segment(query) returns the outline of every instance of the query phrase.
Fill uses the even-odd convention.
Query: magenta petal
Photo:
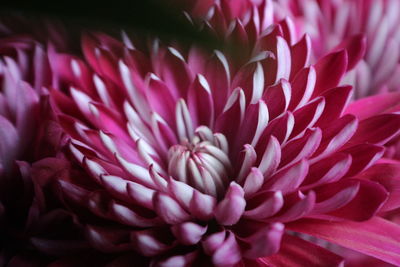
[[[345,49],[348,53],[348,65],[347,69],[348,71],[354,68],[357,64],[363,57],[365,54],[367,43],[366,37],[362,34],[358,34],[351,37],[345,40],[335,48],[338,49]]]
[[[281,157],[281,148],[278,140],[273,136],[271,136],[267,145],[264,152],[260,162],[258,168],[260,171],[264,176],[264,177],[268,177],[273,174],[276,170],[280,163]]]
[[[214,253],[212,256],[212,261],[215,266],[220,267],[225,267],[231,266],[235,264],[240,261],[241,257],[241,252],[236,240],[235,235],[231,232],[227,232],[227,237],[224,241]]]
[[[214,109],[216,115],[220,114],[223,109],[229,94],[230,84],[230,72],[227,60],[221,52],[216,51],[213,57],[207,64],[205,71],[206,72],[205,77],[207,77],[211,90],[215,107]]]
[[[311,40],[309,36],[305,34],[295,45],[293,45],[291,49],[292,53],[292,60],[291,75],[290,80],[292,80],[297,73],[308,64],[311,54]]]
[[[0,115],[0,164],[5,170],[9,170],[10,166],[17,155],[18,151],[18,144],[19,139],[18,134],[15,128],[7,119]]]
[[[287,222],[294,221],[310,213],[315,205],[316,197],[316,196],[315,192],[311,191],[306,196],[299,191],[295,194],[297,194],[294,204],[288,204],[288,207],[287,207],[282,208],[280,212],[274,217],[273,217],[269,220],[273,221],[282,222]]]
[[[293,223],[287,226],[291,230],[311,235],[345,247],[371,256],[396,265],[400,264],[400,226],[379,217],[374,217],[368,221],[360,223],[349,221],[334,222],[330,221],[310,220],[305,220]]]
[[[267,218],[276,214],[282,207],[284,202],[282,194],[280,191],[274,192],[270,192],[261,192],[256,195],[248,200],[246,211],[244,213],[244,217],[255,220],[261,220]]]
[[[68,199],[83,206],[87,205],[86,204],[86,200],[90,192],[78,186],[73,184],[66,181],[60,180],[59,183],[61,189],[63,194]]]
[[[157,213],[166,223],[171,224],[175,224],[183,222],[189,219],[190,218],[189,214],[185,211],[175,199],[163,193],[158,192],[154,194],[153,201],[154,208]]]
[[[360,183],[356,182],[355,183],[348,185],[350,186],[345,187],[331,196],[332,197],[322,200],[324,201],[318,202],[316,203],[312,213],[317,215],[319,214],[323,214],[340,208],[347,204],[352,200],[353,200],[356,195],[359,191],[360,187]],[[328,191],[329,191],[329,187],[335,187],[335,185],[333,184],[329,184],[325,186],[328,187]],[[319,196],[327,192],[324,192],[318,191]]]
[[[115,202],[111,203],[110,211],[111,211],[110,217],[111,217],[116,220],[123,224],[135,227],[152,227],[160,224],[161,220],[158,219],[160,218],[148,218],[144,217],[138,212],[133,211],[133,210],[126,206]]]
[[[316,126],[322,127],[329,124],[338,119],[342,115],[343,111],[350,99],[352,94],[352,86],[340,86],[342,87],[337,87],[329,90],[324,93],[323,96],[325,99],[325,107],[323,112],[316,124]]]
[[[189,210],[190,202],[193,197],[193,194],[195,190],[189,185],[179,181],[173,180],[175,179],[170,178],[168,182],[168,188],[175,198],[185,209]]]
[[[357,100],[348,105],[347,110],[346,108],[345,113],[349,113],[354,114],[361,120],[377,115],[382,113],[391,112],[394,107],[400,104],[400,92],[394,92],[392,93],[388,93],[375,95]]]
[[[210,195],[204,194],[196,190],[194,190],[192,200],[191,198],[190,206],[190,210],[192,215],[201,220],[208,220],[212,218],[216,204],[216,199]]]
[[[264,257],[275,253],[279,250],[281,243],[281,239],[284,232],[284,225],[280,223],[273,223],[263,228],[249,236],[244,238],[240,238],[241,241],[246,243],[250,247],[243,251],[243,257],[251,259],[256,259],[260,257]]]
[[[255,193],[260,189],[264,181],[264,177],[261,171],[257,168],[253,167],[250,172],[248,176],[245,179],[243,187],[244,192],[246,197]]]
[[[204,252],[208,255],[213,255],[216,250],[222,245],[225,239],[226,235],[226,231],[224,229],[223,231],[215,233],[212,234],[208,236],[202,241],[202,245]]]
[[[199,74],[193,82],[191,86],[189,87],[187,99],[188,105],[189,110],[193,121],[195,125],[213,125],[214,121],[214,105],[210,87],[207,81],[203,76]]]
[[[396,162],[394,163],[379,163],[374,165],[364,172],[358,175],[357,178],[367,179],[373,181],[377,182],[383,186],[389,192],[389,196],[388,200],[384,205],[381,210],[384,211],[392,210],[400,207],[400,162]]]
[[[175,97],[182,97],[186,96],[187,90],[189,86],[191,78],[191,73],[182,56],[175,48],[169,47],[164,55],[162,59],[162,65],[159,69],[157,73],[160,77],[170,89],[172,93]]]
[[[367,143],[379,145],[383,145],[390,140],[400,132],[400,114],[382,114],[364,120],[360,122],[359,126],[356,132],[352,138],[349,142],[349,144],[356,144]]]
[[[341,151],[342,152],[351,155],[352,159],[352,163],[348,172],[346,175],[348,176],[352,176],[366,169],[372,165],[378,160],[382,157],[384,151],[384,147],[368,144],[360,144]]]
[[[324,158],[315,163],[311,164],[308,174],[300,188],[303,190],[307,190],[314,187],[322,184],[329,183],[337,181],[343,177],[348,171],[350,167],[352,162],[352,158],[350,155],[343,153],[336,153],[329,157]]]
[[[184,267],[191,266],[198,255],[197,251],[196,251],[183,255],[178,255],[172,256],[164,260],[157,262],[156,262],[154,266],[165,267]]]
[[[308,103],[294,112],[293,114],[295,121],[294,129],[291,134],[291,137],[295,137],[303,132],[305,129],[313,127],[314,125],[320,117],[324,110],[325,106],[325,99],[322,97],[318,97]]]
[[[216,122],[215,131],[223,133],[227,138],[229,142],[233,142],[234,138],[237,134],[239,128],[244,118],[245,106],[245,97],[244,93],[242,89],[237,88],[232,93],[229,98],[222,114],[217,118]]]
[[[311,67],[300,70],[291,82],[292,88],[292,94],[291,101],[289,106],[289,110],[294,110],[297,108],[301,107],[307,103],[311,97],[313,93],[316,81],[316,73],[314,67]]]
[[[317,160],[336,151],[349,141],[356,131],[357,130],[358,122],[356,118],[352,115],[345,115],[333,123],[322,128],[323,130],[323,135],[321,143],[317,151],[315,152],[313,160]]]
[[[271,119],[275,118],[286,111],[289,105],[292,90],[289,82],[282,79],[275,85],[267,88],[263,94],[262,99],[267,105],[269,113]]]
[[[215,215],[216,219],[220,224],[225,225],[232,225],[238,222],[242,215],[244,211],[246,204],[244,197],[244,193],[243,189],[239,185],[234,182],[233,181],[230,185],[224,198],[217,206],[215,211]]]
[[[313,129],[307,129],[304,134],[301,138],[292,140],[286,144],[282,151],[282,158],[280,164],[280,168],[297,162],[302,159],[309,158],[317,149],[320,144],[322,136],[321,130],[318,128]]]
[[[342,50],[337,52],[329,54],[318,61],[315,65],[317,80],[313,96],[317,96],[321,94],[328,89],[336,87],[339,83],[346,71],[347,70],[348,60],[347,52],[344,50]]]
[[[344,261],[341,257],[333,253],[328,250],[309,242],[303,240],[297,237],[285,234],[283,237],[281,247],[278,253],[265,258],[259,260],[267,265],[276,266],[294,267],[309,266],[343,266]]]
[[[191,245],[196,244],[200,241],[207,229],[207,226],[202,226],[198,224],[191,222],[186,222],[181,224],[175,225],[173,225],[171,229],[178,241],[185,245]]]
[[[297,163],[294,164],[281,170],[267,180],[263,186],[263,189],[267,190],[276,191],[281,191],[284,195],[292,192],[296,190],[305,178],[308,172],[309,166],[307,161],[303,159]]]
[[[378,212],[388,198],[388,194],[384,187],[378,183],[364,180],[358,180],[360,183],[360,187],[356,195],[348,204],[341,208],[330,213],[334,216],[341,218],[344,218],[356,221],[361,221],[368,220]]]
[[[171,128],[174,127],[175,117],[175,106],[176,98],[172,94],[170,90],[167,85],[156,76],[151,74],[148,79],[148,88],[146,92],[147,99],[153,111],[157,112],[163,119],[167,121]]]
[[[132,244],[136,250],[137,250],[141,253],[146,256],[153,256],[158,255],[167,250],[172,246],[168,244],[166,244],[159,239],[160,237],[160,233],[150,230],[143,230],[141,231],[135,231],[131,233],[131,238]]]

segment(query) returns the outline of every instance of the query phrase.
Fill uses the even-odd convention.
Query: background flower
[[[312,39],[315,57],[317,58],[325,54],[343,42],[353,38],[359,38],[358,34],[362,34],[366,36],[367,43],[365,56],[353,73],[349,74],[346,80],[355,86],[355,97],[357,98],[382,92],[399,90],[400,83],[399,76],[399,62],[400,32],[398,28],[399,20],[398,13],[400,2],[395,0],[364,1],[360,0],[318,1],[293,1],[279,0],[274,3],[283,16],[291,16],[295,21],[295,25],[302,25],[304,31],[308,33]],[[356,49],[351,53],[357,53]]]
[[[71,222],[71,218],[65,210],[55,210],[56,202],[43,181],[47,177],[41,167],[40,183],[32,178],[32,168],[30,164],[48,155],[55,156],[62,139],[62,134],[54,123],[49,122],[50,115],[47,98],[45,93],[51,82],[51,74],[44,45],[36,40],[34,31],[30,32],[22,27],[17,18],[3,19],[0,26],[0,162],[0,266],[21,266],[27,264],[34,266],[43,265],[54,257],[60,256],[67,251],[71,252],[74,247],[72,243],[56,247],[57,242],[51,242],[52,249],[46,251],[43,244],[52,240],[63,237],[68,233],[70,238],[78,233]],[[40,162],[33,165],[40,166]],[[69,232],[72,227],[73,231]]]

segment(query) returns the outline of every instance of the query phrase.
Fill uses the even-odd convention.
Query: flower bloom
[[[317,58],[328,53],[331,49],[352,38],[359,38],[359,34],[364,34],[366,38],[366,52],[364,57],[353,73],[349,74],[346,80],[355,86],[355,93],[357,98],[382,92],[399,90],[400,86],[399,74],[400,70],[400,31],[398,26],[400,18],[397,13],[400,8],[400,2],[396,0],[380,0],[376,1],[370,0],[366,1],[360,0],[318,1],[311,0],[307,1],[279,1],[275,3],[280,13],[291,16],[295,21],[295,25],[302,25],[303,30],[309,34],[313,42],[314,52]]]
[[[55,155],[54,148],[59,145],[61,137],[56,125],[49,124],[45,112],[49,110],[46,106],[47,101],[43,95],[45,88],[50,85],[51,79],[50,70],[44,46],[37,41],[32,34],[15,33],[11,28],[7,27],[8,23],[0,23],[0,167],[0,266],[20,266],[28,264],[43,264],[52,260],[42,253],[45,249],[37,248],[36,244],[40,244],[41,240],[51,240],[59,237],[61,233],[69,233],[71,238],[77,234],[69,232],[71,228],[69,221],[70,217],[65,210],[53,210],[49,212],[49,206],[56,207],[55,202],[47,203],[49,195],[44,183],[40,184],[33,180],[31,163],[42,158],[47,154]],[[71,247],[63,240],[63,247],[56,247],[57,242],[52,243],[53,249],[44,253],[60,256],[67,250],[71,251]],[[41,173],[42,180],[46,178],[42,168]],[[33,165],[40,166],[40,162]],[[52,235],[47,234],[52,231]],[[14,23],[18,25],[14,19]]]
[[[400,199],[393,193],[399,183],[397,172],[393,172],[390,182],[379,174],[389,167],[394,170],[397,163],[377,164],[384,151],[383,145],[399,133],[400,115],[386,112],[365,118],[357,117],[362,109],[347,105],[352,92],[351,86],[338,86],[350,63],[356,62],[358,57],[343,49],[330,53],[309,67],[310,43],[307,35],[295,43],[284,24],[271,25],[266,32],[253,33],[237,22],[231,36],[254,42],[255,50],[250,52],[251,57],[244,65],[233,64],[234,59],[219,51],[210,54],[197,48],[167,47],[154,40],[148,48],[145,42],[132,43],[125,34],[123,43],[103,34],[84,34],[82,41],[83,60],[75,56],[49,51],[49,59],[53,73],[52,106],[62,128],[71,138],[65,157],[73,156],[80,167],[71,167],[60,175],[54,175],[61,191],[61,199],[85,227],[86,237],[92,245],[100,251],[122,255],[118,260],[139,260],[159,266],[185,266],[190,264],[223,266],[310,265],[339,265],[344,259],[328,250],[295,236],[297,232],[315,236],[394,264],[400,264],[400,227],[375,215],[398,207]],[[351,42],[346,48],[362,47],[362,42]],[[47,167],[55,164],[55,159],[47,159]]]

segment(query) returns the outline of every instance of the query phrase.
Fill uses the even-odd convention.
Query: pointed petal
[[[357,222],[345,221],[337,222],[313,220],[305,220],[294,223],[287,226],[291,230],[312,235],[318,238],[324,239],[328,241],[357,251],[396,265],[400,263],[400,226],[379,217],[375,217],[366,222]]]
[[[234,182],[232,182],[229,187],[225,196],[224,199],[220,201],[216,208],[215,213],[215,217],[218,222],[223,225],[232,225],[238,222],[242,215],[245,209],[246,203],[244,196],[244,191],[239,185]]]
[[[328,89],[336,87],[339,83],[346,71],[347,70],[348,60],[347,52],[344,50],[332,53],[320,59],[315,65],[316,75],[317,79],[313,96],[318,96]]]
[[[328,250],[309,242],[291,235],[286,234],[283,236],[282,243],[280,249],[278,253],[270,256],[260,260],[265,264],[273,266],[300,267],[303,266],[342,266],[344,263],[344,259]]]

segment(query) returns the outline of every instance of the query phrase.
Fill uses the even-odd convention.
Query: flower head
[[[67,250],[72,251],[75,245],[80,246],[81,244],[70,242],[62,242],[64,246],[58,247],[56,239],[60,237],[60,233],[69,233],[69,238],[76,235],[70,215],[64,210],[55,210],[57,201],[48,204],[51,194],[49,188],[44,182],[47,173],[40,167],[40,162],[35,163],[33,167],[38,167],[41,179],[40,183],[32,177],[33,169],[31,163],[39,160],[49,154],[54,156],[62,140],[62,134],[55,125],[48,122],[48,101],[44,94],[51,81],[51,74],[44,45],[39,42],[30,34],[15,33],[3,20],[0,26],[0,154],[0,266],[19,266],[27,264],[43,264],[54,259],[47,255],[60,256]],[[13,26],[19,25],[16,19]]]
[[[399,114],[386,113],[363,120],[345,112],[352,92],[350,86],[338,86],[353,56],[342,50],[327,55],[312,66],[308,65],[310,42],[306,36],[296,43],[291,41],[281,25],[272,25],[266,33],[255,35],[253,56],[242,65],[233,64],[233,59],[218,50],[211,54],[194,47],[186,49],[164,45],[154,40],[149,47],[135,46],[125,35],[123,44],[104,34],[85,34],[82,39],[83,60],[75,56],[50,51],[49,57],[53,73],[53,85],[57,88],[51,92],[52,103],[62,129],[72,137],[68,149],[81,167],[57,178],[63,201],[85,226],[87,238],[95,248],[108,253],[130,253],[146,262],[163,266],[182,266],[193,264],[220,266],[282,264],[299,261],[304,265],[338,264],[343,260],[330,251],[294,236],[292,232],[303,232],[362,252],[395,264],[400,262],[396,233],[400,232],[397,226],[374,216],[378,211],[394,209],[397,199],[388,193],[393,187],[375,182],[368,171],[381,157],[385,148],[381,146],[399,133]],[[386,237],[385,248],[381,248],[382,236]],[[391,235],[384,234],[382,229],[393,231]],[[315,258],[310,253],[318,252],[321,257]]]

